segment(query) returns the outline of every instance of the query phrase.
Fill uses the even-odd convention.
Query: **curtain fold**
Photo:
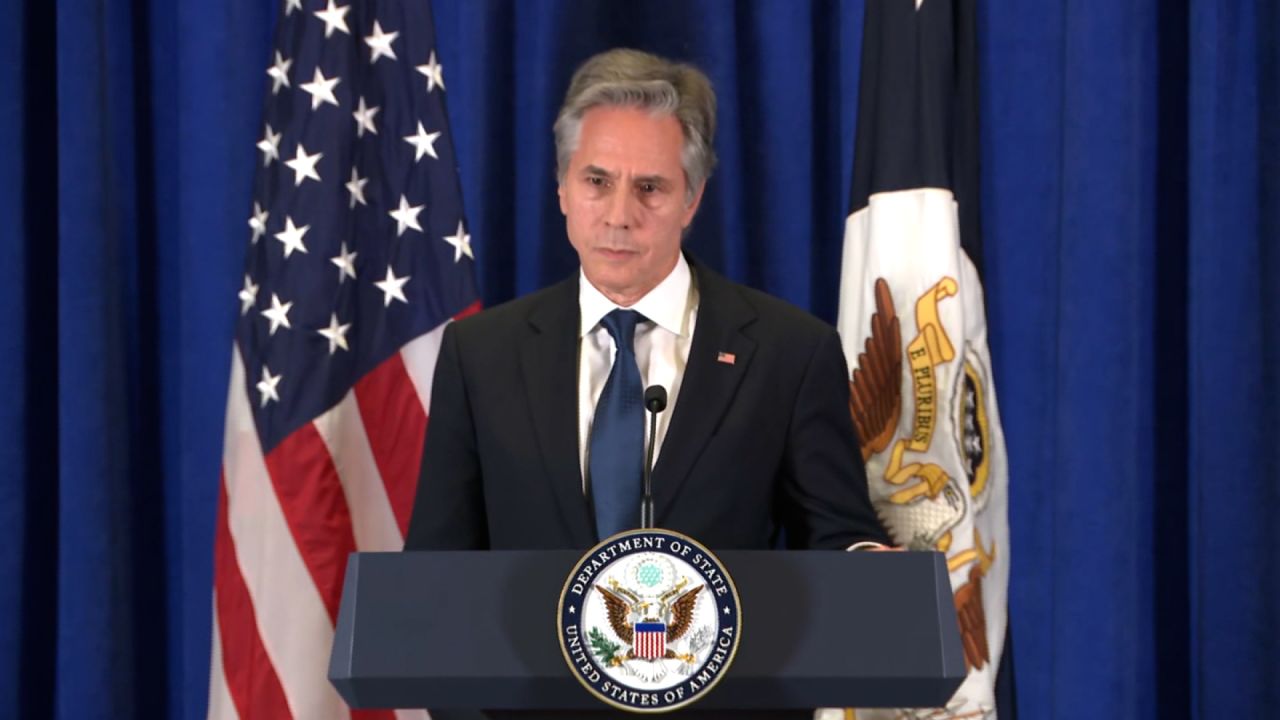
[[[1156,46],[1160,4],[1086,2],[1019,8],[1015,20],[1024,32],[995,36],[1002,19],[989,9],[986,50],[984,148],[988,181],[984,196],[990,335],[1009,448],[1013,563],[1010,600],[1023,706],[1043,701],[1048,717],[1151,717],[1168,672],[1180,672],[1157,653],[1154,638],[1177,627],[1157,627],[1163,598],[1153,592],[1154,575],[1161,562],[1152,528],[1163,488],[1152,472],[1162,418],[1153,415],[1153,396],[1162,381],[1159,355],[1172,349],[1154,346],[1155,282],[1162,248],[1178,236],[1156,237],[1157,217],[1168,209],[1156,192],[1156,143],[1165,117],[1157,111],[1158,69]],[[999,45],[1007,44],[1007,64],[997,65]],[[1027,141],[999,142],[1005,136]]]
[[[46,551],[57,544],[57,484],[43,474],[57,465],[49,460],[56,452],[58,386],[56,370],[50,363],[57,349],[56,326],[46,312],[57,261],[56,172],[56,99],[53,88],[28,76],[25,67],[53,64],[53,5],[19,6],[0,27],[0,135],[5,152],[0,153],[0,236],[6,259],[0,263],[0,338],[0,382],[8,398],[0,408],[0,508],[0,614],[0,677],[13,679],[0,699],[0,716],[19,717],[22,708],[37,716],[48,716],[52,704],[55,652],[44,631],[56,625],[55,608],[49,601],[49,590],[56,586],[56,563],[50,561]]]
[[[1280,551],[1274,541],[1273,512],[1280,504],[1280,349],[1279,276],[1280,206],[1276,172],[1280,167],[1280,54],[1276,49],[1280,19],[1275,3],[1208,1],[1192,4],[1189,135],[1188,331],[1189,463],[1190,634],[1192,641],[1192,705],[1203,716],[1248,716],[1280,705],[1277,664],[1280,648]]]
[[[1274,0],[1077,1],[980,4],[984,258],[990,340],[1010,458],[1011,623],[1023,717],[1172,718],[1264,717],[1280,706],[1280,559],[1270,518],[1280,503],[1280,285],[1280,13]],[[0,717],[203,718],[208,684],[213,531],[229,352],[241,278],[272,27],[282,2],[173,0],[16,0],[0,32],[0,177],[0,377],[9,399],[0,407],[0,640]],[[573,67],[595,51],[626,44],[697,63],[709,72],[719,94],[719,164],[687,243],[709,265],[833,321],[835,317],[864,8],[862,0],[646,0],[642,2],[434,0],[438,45],[485,305],[490,306],[553,282],[576,269],[557,203],[551,124]],[[325,3],[302,0],[308,14]]]

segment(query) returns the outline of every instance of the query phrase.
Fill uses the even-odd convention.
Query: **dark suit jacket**
[[[652,475],[656,525],[687,534],[713,549],[764,549],[775,547],[781,530],[789,547],[841,549],[861,540],[888,541],[869,503],[861,455],[848,408],[847,367],[835,329],[791,305],[723,278],[690,258],[701,301],[680,395]],[[405,549],[473,549],[588,548],[597,541],[591,502],[585,497],[579,464],[577,404],[578,280],[577,275],[552,287],[451,324],[445,331],[435,376],[420,481]],[[731,353],[734,362],[721,362],[720,353]]]

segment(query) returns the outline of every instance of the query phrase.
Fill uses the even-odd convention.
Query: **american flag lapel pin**
[[[717,361],[729,365],[734,365],[736,361],[736,354],[720,351],[717,356]]]

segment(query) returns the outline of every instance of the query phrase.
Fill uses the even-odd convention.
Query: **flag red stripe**
[[[313,424],[307,423],[286,438],[265,457],[266,466],[291,534],[333,623],[336,621],[346,563],[349,555],[355,548],[351,516],[340,480],[326,446]]]
[[[426,346],[435,346],[424,355],[420,352],[402,353],[395,362],[388,361],[357,383],[353,389],[375,460],[402,536],[407,532],[420,473],[422,442],[429,422],[428,409],[431,383],[442,326],[410,343],[404,350],[419,344],[431,337],[435,339]],[[481,312],[482,304],[478,299],[454,315],[453,321]],[[417,395],[417,411],[410,401],[410,394]]]
[[[227,686],[239,717],[243,720],[258,718],[292,718],[282,686],[260,637],[251,599],[236,559],[228,518],[225,477],[219,492],[215,541],[215,611],[218,617],[224,674]]]
[[[418,480],[427,416],[406,370],[402,356],[397,352],[355,384],[354,392],[376,464],[402,535],[406,535]]]

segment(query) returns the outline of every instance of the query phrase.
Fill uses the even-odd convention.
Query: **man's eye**
[[[651,194],[657,192],[658,186],[654,183],[641,183],[640,188],[641,192],[645,194]]]
[[[590,184],[597,187],[603,187],[606,183],[606,179],[598,176],[588,176],[587,181]]]

